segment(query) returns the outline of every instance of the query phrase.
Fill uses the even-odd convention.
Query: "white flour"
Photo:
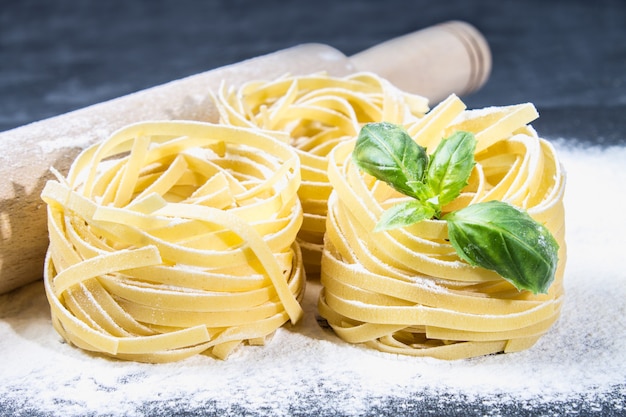
[[[0,414],[45,416],[104,415],[126,416],[161,415],[274,415],[377,415],[377,410],[413,411],[424,410],[428,413],[477,413],[495,415],[544,409],[544,415],[573,414],[603,410],[611,415],[626,415],[626,271],[622,268],[626,238],[626,192],[625,148],[601,149],[573,149],[558,145],[559,155],[568,173],[566,203],[568,255],[566,275],[566,300],[559,322],[531,349],[518,353],[451,362],[398,356],[346,344],[318,325],[315,318],[316,282],[309,285],[305,303],[306,319],[297,326],[281,328],[266,347],[243,347],[224,362],[202,355],[174,364],[153,365],[116,361],[93,356],[63,343],[52,327],[42,284],[37,283],[0,297]]]

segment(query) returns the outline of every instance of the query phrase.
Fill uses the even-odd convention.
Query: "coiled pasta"
[[[539,137],[528,124],[538,116],[533,105],[527,104],[468,111],[456,96],[451,96],[406,129],[419,144],[433,150],[442,138],[460,130],[474,132],[478,142],[475,157],[476,163],[468,185],[457,199],[443,209],[447,212],[475,203],[500,199],[522,208],[551,231],[560,246],[556,277],[547,294],[534,294],[519,291],[493,271],[471,266],[460,260],[447,239],[446,221],[428,220],[403,228],[377,232],[372,231],[384,210],[406,198],[387,185],[360,171],[350,160],[355,141],[342,142],[330,153],[328,175],[334,190],[329,199],[327,231],[321,267],[321,291],[318,306],[321,315],[341,338],[352,343],[361,343],[386,352],[451,359],[465,358],[492,353],[518,351],[532,346],[558,319],[563,296],[563,278],[566,254],[563,199],[565,174],[551,145]]]
[[[204,351],[223,359],[241,343],[262,344],[278,328],[288,321],[297,322],[303,313],[299,304],[306,285],[301,253],[295,238],[302,222],[302,209],[297,194],[300,183],[300,163],[294,149],[272,136],[248,129],[196,122],[168,121],[139,123],[119,130],[104,142],[86,149],[75,161],[67,177],[48,182],[42,194],[48,206],[50,244],[46,259],[44,282],[55,328],[69,342],[83,349],[123,359],[150,362],[174,361]]]
[[[297,150],[302,166],[302,183],[299,194],[303,206],[304,218],[298,237],[303,253],[305,267],[308,274],[319,273],[327,209],[327,201],[332,189],[327,177],[328,154],[336,145],[357,135],[362,125],[369,122],[386,121],[397,123],[409,123],[422,116],[428,109],[427,100],[423,97],[406,93],[396,88],[387,81],[371,73],[358,73],[342,78],[331,77],[325,74],[318,74],[303,76],[287,76],[273,81],[251,81],[237,90],[223,87],[215,98],[222,123],[239,126],[282,131],[287,133],[289,143]]]

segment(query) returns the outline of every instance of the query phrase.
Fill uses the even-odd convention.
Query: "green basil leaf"
[[[472,133],[459,131],[449,137],[442,140],[439,145],[430,157],[430,161],[426,175],[426,184],[432,191],[440,207],[444,206],[458,197],[461,191],[467,184],[475,163],[474,160],[474,154],[476,146],[476,139]]]
[[[422,181],[408,181],[407,184],[412,191],[413,189],[413,193],[412,197],[422,201],[426,201],[434,197],[432,190]],[[440,213],[438,209],[437,214]]]
[[[509,204],[497,201],[475,204],[448,214],[444,218],[447,222],[450,241],[460,257],[472,265],[494,270],[520,290],[528,290],[534,293],[546,293],[554,278],[557,266],[559,245],[546,227],[536,221],[525,212]]]
[[[407,226],[421,221],[423,220],[432,218],[435,213],[434,208],[428,204],[417,200],[413,199],[396,204],[384,212],[381,217],[374,230],[375,231],[387,230],[395,228]]]
[[[411,138],[403,127],[392,123],[383,122],[379,123],[371,123],[364,125],[360,131],[352,156],[353,162],[363,171],[386,183],[403,194],[413,197],[418,198],[416,191],[412,185],[423,182],[424,175],[428,164],[428,157],[425,149],[419,145]]]

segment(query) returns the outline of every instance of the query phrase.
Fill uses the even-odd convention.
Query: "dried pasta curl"
[[[350,160],[355,141],[339,144],[329,157],[329,177],[334,189],[329,201],[327,233],[321,268],[322,289],[318,303],[320,313],[341,338],[352,343],[361,343],[382,351],[418,356],[428,356],[446,359],[464,358],[499,352],[519,351],[532,346],[558,319],[563,296],[563,277],[566,255],[563,199],[565,175],[551,145],[539,137],[528,124],[538,116],[533,105],[527,104],[468,111],[456,96],[450,96],[408,129],[410,135],[421,145],[433,150],[442,138],[460,130],[473,132],[477,138],[476,163],[468,185],[459,197],[443,210],[447,212],[475,203],[500,199],[522,208],[551,231],[560,246],[556,277],[547,294],[522,293],[493,271],[471,266],[459,259],[448,240],[445,220],[428,220],[403,228],[374,232],[374,227],[384,210],[406,198],[384,183],[360,171]]]
[[[301,159],[302,169],[302,183],[299,194],[303,206],[304,220],[298,237],[303,253],[304,262],[307,273],[311,274],[319,272],[327,209],[327,201],[332,189],[327,177],[328,154],[337,144],[354,137],[365,123],[383,121],[403,124],[412,122],[429,110],[426,98],[401,91],[387,81],[372,73],[358,73],[341,78],[333,77],[324,74],[302,76],[288,76],[272,81],[251,81],[237,90],[223,87],[215,98],[222,123],[240,126],[282,131],[287,133],[289,142],[297,151]]]
[[[150,362],[174,361],[205,351],[223,359],[241,343],[261,344],[287,321],[297,322],[302,314],[300,303],[305,284],[301,253],[295,238],[302,222],[302,209],[297,194],[300,183],[300,161],[291,147],[272,136],[248,129],[195,122],[164,121],[139,123],[119,130],[103,142],[86,149],[74,162],[67,177],[46,183],[41,197],[47,202],[50,242],[45,265],[44,285],[51,308],[54,327],[69,342],[83,349],[122,359]]]

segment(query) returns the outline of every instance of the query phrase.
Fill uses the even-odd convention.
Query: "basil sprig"
[[[447,222],[450,242],[460,258],[472,265],[494,270],[519,290],[528,290],[534,293],[546,293],[554,278],[557,266],[559,245],[546,227],[532,218],[528,213],[505,202],[495,201],[474,204],[441,216],[443,207],[458,197],[468,181],[475,163],[474,158],[476,139],[472,133],[459,131],[442,140],[430,157],[426,154],[426,149],[415,142],[401,126],[386,122],[366,124],[361,130],[352,155],[353,162],[363,171],[386,183],[401,193],[414,198],[397,204],[384,212],[375,230],[386,230],[410,225],[426,219],[441,218]]]

